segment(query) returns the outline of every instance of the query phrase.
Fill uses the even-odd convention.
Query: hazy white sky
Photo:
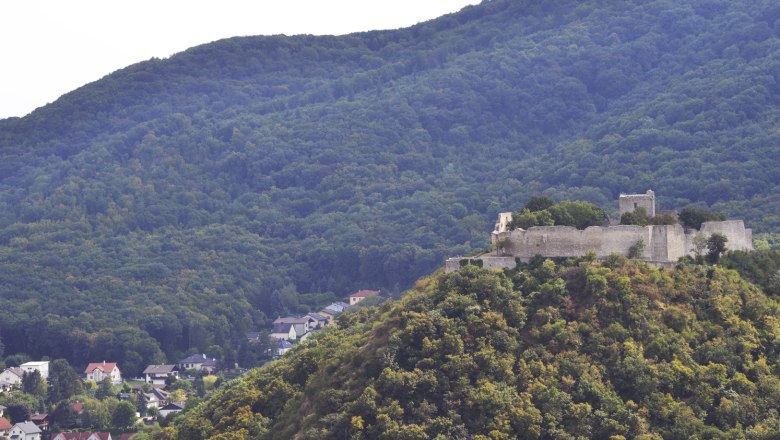
[[[163,58],[197,45],[232,36],[286,34],[344,34],[359,31],[405,27],[458,10],[469,4],[477,4],[479,0],[227,0],[212,1],[152,0],[117,1],[95,0],[11,0],[0,2],[0,117],[22,116],[72,90],[131,64],[154,57]]]

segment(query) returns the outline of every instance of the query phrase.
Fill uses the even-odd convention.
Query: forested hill
[[[422,280],[400,301],[343,314],[339,326],[286,354],[282,359],[259,369],[217,391],[199,406],[186,412],[174,425],[151,436],[157,439],[499,439],[771,439],[780,436],[778,358],[780,323],[778,303],[728,269],[691,265],[665,272],[616,256],[602,263],[583,260],[562,265],[543,259],[507,273],[472,267]]]
[[[619,1],[490,1],[407,29],[355,34],[341,37],[285,36],[234,38],[190,49],[170,58],[136,64],[79,89],[25,117],[0,121],[0,326],[6,354],[19,352],[86,363],[86,358],[117,360],[129,373],[188,351],[209,352],[228,361],[241,360],[243,333],[266,326],[268,317],[313,308],[362,287],[396,293],[441,264],[442,258],[484,246],[497,212],[521,207],[530,195],[544,191],[557,199],[589,200],[612,212],[618,192],[655,190],[664,209],[701,201],[747,222],[757,233],[778,230],[780,207],[778,153],[780,8],[770,1],[685,0]]]

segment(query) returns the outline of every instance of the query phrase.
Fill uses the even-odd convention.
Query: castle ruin
[[[715,233],[720,233],[727,237],[727,250],[753,250],[751,229],[746,229],[742,220],[713,221],[703,223],[699,230],[684,228],[681,224],[640,226],[630,225],[593,226],[581,230],[568,226],[539,226],[510,230],[508,226],[512,218],[512,212],[500,213],[490,240],[496,249],[496,255],[479,257],[484,267],[499,268],[514,268],[517,260],[527,262],[536,255],[544,257],[580,257],[591,251],[600,259],[613,254],[628,256],[630,248],[641,241],[644,246],[637,259],[659,266],[667,266],[675,263],[683,256],[695,256],[694,240],[698,235],[708,238]],[[650,216],[655,214],[655,195],[651,190],[644,194],[619,195],[620,213],[630,212],[642,205]],[[458,270],[461,258],[449,258],[444,266],[446,271]]]

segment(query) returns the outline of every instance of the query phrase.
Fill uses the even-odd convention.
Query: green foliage
[[[646,208],[640,206],[635,208],[633,212],[626,212],[622,214],[620,220],[620,224],[625,225],[631,225],[646,226],[649,222],[649,218]]]
[[[178,438],[239,438],[254,428],[254,438],[387,438],[738,438],[737,432],[752,433],[750,438],[770,438],[780,432],[776,409],[780,386],[773,369],[778,360],[777,342],[780,331],[779,304],[730,270],[685,264],[674,270],[657,270],[617,255],[605,264],[585,261],[558,264],[548,259],[521,265],[516,270],[503,272],[467,266],[458,271],[421,280],[402,300],[346,314],[338,329],[332,328],[285,357],[215,391],[204,403],[173,422]]]
[[[40,398],[46,397],[47,391],[47,385],[46,381],[36,369],[30,372],[24,371],[22,379],[22,392]]]
[[[573,226],[579,229],[584,229],[589,226],[602,225],[607,218],[606,213],[600,208],[589,202],[576,202],[564,201],[557,204],[549,204],[553,200],[546,196],[535,196],[521,211],[513,213],[512,219],[508,225],[510,229],[520,228],[525,229],[535,226]],[[529,209],[528,205],[535,209]]]
[[[225,357],[237,357],[246,332],[268,327],[268,319],[293,308],[314,309],[321,294],[341,295],[367,285],[389,291],[405,288],[441,265],[443,258],[487,246],[486,232],[503,206],[519,206],[541,192],[554,199],[580,199],[610,210],[620,192],[651,188],[676,207],[699,202],[747,222],[759,234],[779,229],[778,167],[777,12],[775,2],[694,0],[643,2],[526,2],[494,0],[406,29],[339,36],[285,36],[232,38],[133,65],[68,94],[25,117],[0,121],[0,326],[6,353],[67,359],[73,366],[100,359],[116,360],[128,376],[138,375],[147,364],[178,360],[182,354],[220,346]],[[554,220],[583,227],[567,210],[549,208]]]
[[[640,239],[635,243],[629,247],[628,258],[635,259],[641,257],[642,254],[646,246],[643,240]]]
[[[79,376],[65,359],[56,359],[50,362],[49,368],[48,385],[48,402],[55,403],[68,399],[72,396],[83,393],[83,387]]]
[[[728,240],[724,234],[720,233],[713,233],[707,240],[707,260],[711,263],[716,263],[719,261],[720,257],[726,250],[726,244]]]
[[[125,431],[134,425],[136,421],[136,408],[134,404],[128,401],[118,402],[114,409],[111,418],[111,423],[114,429]]]
[[[684,208],[679,212],[678,217],[681,223],[686,227],[696,229],[700,229],[702,223],[709,221],[721,221],[726,220],[726,216],[724,214],[708,210],[704,208],[688,207],[689,208]]]

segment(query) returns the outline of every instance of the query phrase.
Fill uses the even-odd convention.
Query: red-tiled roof
[[[350,297],[365,297],[379,295],[380,291],[370,290],[361,290],[357,292],[350,295]]]
[[[84,404],[80,402],[77,401],[73,403],[72,402],[71,406],[76,413],[80,413],[82,412],[84,408]]]
[[[6,431],[12,429],[13,425],[6,419],[2,417],[0,417],[0,431]]]
[[[85,370],[86,374],[93,372],[96,368],[106,373],[110,373],[115,367],[116,369],[117,364],[113,362],[111,363],[103,362],[98,363],[89,363]]]

